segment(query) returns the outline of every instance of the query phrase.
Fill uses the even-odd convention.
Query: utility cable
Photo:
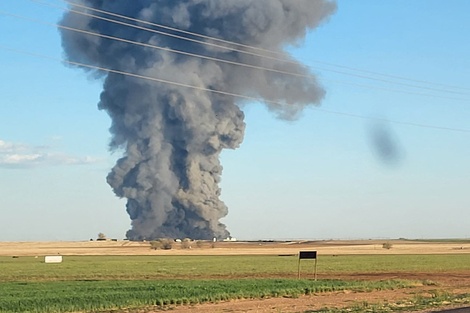
[[[285,103],[255,97],[247,96],[230,92],[196,86],[158,78],[148,76],[119,70],[113,69],[67,60],[57,58],[35,53],[16,49],[0,45],[0,49],[20,54],[32,56],[39,58],[60,62],[80,67],[88,68],[94,70],[117,74],[150,81],[181,87],[202,91],[229,96],[235,98],[272,104],[284,107]],[[315,107],[314,110],[321,112],[331,114],[368,120],[376,120],[402,125],[448,131],[470,133],[470,129],[455,128],[449,127],[443,127],[434,125],[413,123],[384,119],[373,118],[357,114],[343,112],[324,109]]]
[[[60,0],[72,6],[73,6],[112,16],[136,22],[169,30],[180,33],[214,41],[222,43],[241,47],[256,50],[263,52],[272,54],[281,57],[285,57],[285,54],[283,53],[249,45],[242,44],[227,40],[202,34],[181,29],[165,25],[131,17],[107,11],[98,9],[83,5],[73,2],[65,0]],[[40,2],[42,1],[36,0],[30,0],[36,2]]]
[[[37,0],[29,0],[39,4],[86,16],[99,19],[106,21],[155,33],[166,36],[170,36],[181,40],[185,40],[222,49],[233,51],[276,61],[298,65],[300,63],[284,58],[274,57],[226,46],[211,43],[165,32],[124,22],[71,9],[60,7]],[[255,49],[279,55],[286,56],[279,52],[272,51],[252,46],[240,44],[233,42],[182,30],[164,25],[133,18],[119,14],[93,8],[64,0],[62,1],[71,5],[101,13],[145,24],[183,33],[219,41],[253,49]],[[406,87],[429,90],[436,92],[443,92],[464,95],[468,94],[467,93],[445,89],[440,89],[423,86],[413,85],[359,74],[350,73],[342,71],[316,67],[316,70],[331,72],[343,75],[351,76],[363,79],[378,81],[384,83],[399,85]],[[350,70],[354,70],[376,75],[379,75],[397,79],[403,79],[396,76],[383,74],[367,71],[355,69],[350,67],[340,66],[322,62],[331,66],[341,67]],[[439,84],[415,80],[405,79],[411,81],[432,84],[455,89],[470,90],[470,89]]]
[[[198,58],[234,65],[281,74],[294,76],[312,79],[316,79],[316,77],[312,75],[303,74],[279,70],[267,68],[250,64],[232,61],[202,55],[158,46],[140,42],[130,40],[112,36],[105,35],[93,32],[66,26],[42,21],[18,15],[0,11],[1,14],[36,23],[72,31],[103,38],[141,46],[156,49],[188,56]],[[329,81],[372,89],[376,89],[422,96],[427,96],[448,99],[463,101],[469,101],[465,99],[445,96],[427,94],[423,93],[401,90],[365,85],[354,83],[337,81],[329,79]],[[438,90],[427,88],[435,92],[440,92]]]
[[[219,42],[251,49],[279,56],[284,62],[289,62],[289,60],[284,59],[285,55],[284,53],[250,45],[239,43],[214,37],[169,26],[140,19],[134,18],[120,14],[98,9],[83,5],[70,1],[62,0],[61,1],[73,6],[116,17],[132,21],[173,31]],[[470,90],[470,88],[460,87],[420,80],[412,79],[400,76],[385,74],[356,68],[342,65],[319,61],[311,61],[311,62],[345,69],[355,71],[397,79],[440,86],[450,88],[457,89]],[[63,8],[44,3],[43,1],[37,0],[31,0],[31,1],[59,8],[62,10],[68,10]]]
[[[118,37],[106,35],[90,31],[84,30],[79,29],[58,24],[51,23],[31,18],[9,13],[1,11],[0,10],[0,14],[12,17],[29,21],[35,23],[71,31],[103,38],[122,42],[155,49],[174,53],[188,56],[198,58],[234,65],[246,67],[259,70],[274,72],[276,73],[307,78],[315,78],[315,76],[311,75],[279,70],[244,63],[211,57],[175,49],[163,47],[131,40],[126,39]]]

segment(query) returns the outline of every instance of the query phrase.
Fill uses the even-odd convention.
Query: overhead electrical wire
[[[214,41],[251,49],[275,55],[279,56],[282,59],[276,59],[286,62],[294,62],[285,59],[285,54],[279,52],[266,49],[259,47],[239,43],[222,39],[215,37],[188,31],[169,26],[140,19],[138,19],[115,13],[90,7],[65,0],[59,0],[70,5],[112,16],[121,18],[136,22],[169,30]],[[409,81],[413,82],[429,84],[453,89],[470,90],[469,88],[460,87],[426,81],[413,79],[370,71],[331,63],[313,60],[310,60],[310,62],[326,65],[349,70],[391,78]],[[45,3],[39,0],[30,0],[32,1],[45,4]],[[218,46],[216,47],[230,49],[230,47]],[[207,42],[199,42],[203,44],[207,44]],[[256,55],[262,57],[266,57],[263,55]],[[245,50],[240,52],[245,53]]]
[[[146,47],[184,55],[234,65],[255,69],[273,72],[281,74],[315,79],[316,76],[304,74],[279,70],[238,62],[216,58],[169,48],[149,44],[116,37],[79,29],[62,25],[42,21],[18,15],[0,11],[1,14],[36,23],[72,31],[103,38]],[[432,94],[428,94],[417,92],[387,88],[376,86],[372,86],[355,83],[339,81],[328,79],[325,80],[366,88],[382,90],[422,96],[426,96],[447,99],[463,101],[469,101],[466,99]],[[431,90],[437,92],[434,89],[426,88]]]
[[[98,9],[83,5],[71,1],[63,0],[59,0],[70,5],[100,13],[124,19],[165,29],[206,39],[250,49],[257,50],[263,52],[280,56],[285,62],[292,62],[285,59],[284,60],[285,54],[277,51],[274,51],[250,45],[235,42],[214,37],[169,26],[140,19],[134,18],[120,14]],[[397,79],[428,84],[455,89],[470,90],[470,88],[461,87],[427,81],[412,79],[400,76],[380,73],[331,63],[313,60],[311,62],[355,71]],[[51,5],[39,0],[29,0],[34,2],[59,8],[62,10],[70,10]],[[205,42],[200,42],[203,44],[208,44]],[[221,46],[221,48],[230,48]]]
[[[281,106],[285,103],[238,94],[225,91],[201,87],[177,82],[158,78],[134,73],[97,66],[48,56],[41,54],[20,50],[0,45],[0,49],[16,53],[59,62],[100,71],[111,73],[118,74],[135,78],[147,80],[175,86],[193,89],[242,99],[253,101],[263,102]],[[470,133],[470,129],[457,128],[407,122],[369,117],[362,115],[337,111],[314,107],[314,110],[325,113],[348,117],[369,120],[379,121],[402,125],[423,128],[435,129],[437,130]]]
[[[267,68],[265,67],[227,60],[202,55],[175,49],[139,42],[118,37],[106,35],[90,31],[84,30],[79,29],[58,24],[51,23],[42,21],[35,19],[14,14],[4,12],[0,10],[0,14],[10,16],[16,18],[30,21],[36,23],[59,28],[67,30],[72,31],[103,38],[141,46],[174,53],[199,58],[205,59],[218,62],[247,67],[250,68],[267,71],[294,76],[297,76],[307,78],[314,78],[314,76],[310,75]]]
[[[62,62],[73,65],[111,73],[119,74],[141,79],[144,79],[167,84],[209,92],[220,94],[228,96],[280,105],[284,105],[284,103],[253,97],[238,94],[229,92],[190,85],[148,76],[112,69],[66,60],[56,58],[39,54],[14,49],[2,46],[0,46],[1,49],[19,53]],[[8,13],[0,12],[2,14],[29,20],[34,22],[56,27],[61,27],[70,31],[75,31],[90,35],[99,36],[111,40],[117,40],[132,44],[137,44],[157,49],[165,50],[174,53],[181,53],[189,56],[209,59],[214,61],[223,62],[236,65],[251,67],[257,69],[277,72],[282,74],[309,77],[315,77],[310,75],[280,71],[248,64],[214,58],[182,51],[145,44],[125,39],[91,32],[61,25],[45,22]],[[374,118],[361,115],[323,109],[315,106],[315,110],[326,113],[350,117],[363,119],[384,121],[396,124],[418,127],[461,132],[470,133],[470,130],[460,128],[444,127],[432,125],[397,121],[385,119]],[[400,90],[392,90],[387,88],[373,87],[352,83],[352,85],[368,88],[372,88],[398,92],[403,92],[413,94],[417,93]],[[281,59],[277,60],[297,64],[297,62]],[[139,28],[141,27],[131,24],[125,26]],[[437,97],[435,95],[423,94],[418,94],[421,95]],[[216,39],[208,36],[198,35],[210,39]],[[111,22],[122,23],[122,22],[106,19]],[[257,48],[246,45],[241,45],[250,48]],[[155,31],[155,30],[143,28],[144,30]],[[451,98],[457,100],[466,100],[458,98]],[[186,32],[182,30],[171,29],[177,31]],[[101,13],[109,14],[105,10]],[[228,41],[224,41],[228,43],[237,44]],[[36,0],[30,0],[34,2],[40,2]],[[72,4],[72,3],[64,0],[64,2]],[[258,55],[262,58],[267,56]],[[136,21],[145,22],[140,20],[135,19]],[[205,41],[199,43],[207,44]],[[225,47],[227,50],[232,48]],[[261,47],[256,49],[263,50]],[[96,18],[102,18],[97,15]],[[196,35],[194,32],[190,34]],[[244,50],[240,52],[246,53]]]
[[[331,66],[345,69],[360,72],[367,74],[376,75],[394,79],[396,79],[418,83],[438,86],[451,89],[455,89],[462,90],[467,92],[470,91],[470,88],[468,88],[460,86],[456,86],[439,83],[434,82],[415,79],[405,77],[401,76],[379,73],[378,72],[361,69],[351,67],[343,65],[334,64],[326,62],[316,61],[311,61],[313,60],[309,61],[312,62]]]
[[[274,54],[282,57],[286,56],[284,54],[276,51],[273,51],[258,47],[243,44],[210,36],[205,35],[198,33],[185,30],[165,25],[131,17],[107,11],[94,8],[76,3],[71,1],[61,0],[61,1],[73,6],[90,10],[100,13],[125,19],[132,21],[149,25],[177,32],[218,42],[237,46]],[[32,1],[45,4],[43,1],[35,0],[30,0]]]
[[[103,20],[108,22],[115,23],[126,26],[180,39],[214,47],[246,54],[254,56],[292,64],[298,65],[298,62],[286,59],[285,54],[278,52],[225,40],[192,32],[187,31],[139,19],[133,18],[123,15],[97,9],[65,0],[60,0],[70,5],[96,12],[144,24],[158,27],[198,37],[235,45],[242,47],[270,53],[283,57],[275,57],[221,45],[173,34],[166,32],[160,31],[150,28],[124,22],[72,9],[73,8],[65,8],[47,3],[39,0],[29,0],[38,4],[74,13]],[[414,85],[379,78],[375,78],[370,76],[346,72],[337,70],[321,68],[316,67],[315,70],[330,72],[370,80],[412,88],[428,90],[435,92],[443,92],[464,95],[468,95],[468,92],[455,91],[446,89]],[[349,67],[322,62],[316,62],[328,65],[370,74],[422,83],[425,83],[452,89],[470,90],[466,88],[447,85],[410,79],[404,78],[397,76],[390,75],[356,69]],[[288,72],[284,72],[284,74],[299,75],[304,75]]]

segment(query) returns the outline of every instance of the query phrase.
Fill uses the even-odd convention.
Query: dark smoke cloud
[[[230,234],[219,220],[227,214],[227,208],[220,198],[219,184],[222,170],[219,160],[221,149],[235,149],[241,144],[245,128],[243,112],[238,108],[243,100],[210,92],[164,84],[113,73],[102,74],[93,73],[104,78],[104,86],[98,108],[106,111],[112,119],[110,149],[124,149],[124,154],[106,178],[117,196],[127,198],[127,210],[132,221],[132,228],[126,235],[131,239],[150,239],[160,237],[183,237],[200,238],[225,237]],[[67,31],[61,30],[64,51],[68,60],[167,80],[195,86],[261,98],[280,104],[266,103],[280,118],[294,119],[305,106],[318,104],[325,94],[315,79],[298,76],[289,76],[180,55],[164,51]],[[78,4],[171,26],[182,29],[281,52],[287,44],[295,44],[336,9],[335,4],[325,0],[135,0],[129,1],[79,0]],[[308,69],[300,64],[279,62],[169,37],[68,12],[63,16],[62,25],[141,42],[274,69],[308,74]]]
[[[395,166],[399,165],[402,159],[403,152],[401,147],[395,135],[389,125],[384,122],[377,122],[369,127],[369,132],[371,143],[373,150],[378,158],[384,165],[391,166]]]

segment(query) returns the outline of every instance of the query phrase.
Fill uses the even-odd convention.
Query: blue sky
[[[326,98],[318,109],[307,109],[297,121],[288,122],[277,119],[260,102],[245,105],[247,129],[244,142],[238,150],[223,152],[222,198],[229,208],[229,215],[222,220],[235,237],[245,239],[328,238],[417,238],[470,237],[470,167],[468,159],[470,155],[470,43],[468,39],[470,3],[465,0],[351,1],[339,0],[337,12],[325,23],[308,35],[305,41],[290,49],[297,58],[310,66],[327,92]],[[101,87],[100,82],[59,62],[13,52],[5,47],[61,58],[62,52],[58,31],[52,27],[0,14],[0,60],[1,64],[0,79],[0,241],[31,240],[87,240],[102,232],[113,238],[123,238],[130,225],[124,200],[118,200],[104,179],[120,154],[108,152],[110,119],[97,106]],[[0,11],[56,23],[62,12],[25,0],[0,2]],[[393,159],[381,158],[373,139],[376,127],[383,130],[393,151]],[[376,75],[372,72],[415,80],[411,81]]]

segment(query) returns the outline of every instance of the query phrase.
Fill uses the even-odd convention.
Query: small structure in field
[[[62,263],[63,259],[61,255],[56,255],[52,256],[45,256],[45,263]]]
[[[235,242],[238,240],[234,237],[228,236],[230,237],[228,237],[222,241],[229,242]]]

